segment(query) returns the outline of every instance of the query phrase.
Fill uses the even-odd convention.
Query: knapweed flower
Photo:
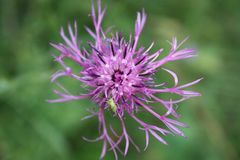
[[[186,136],[178,127],[186,127],[187,125],[178,121],[180,117],[176,110],[177,104],[192,97],[201,96],[197,92],[186,90],[184,88],[198,83],[201,79],[182,85],[178,85],[178,79],[176,74],[172,71],[161,67],[169,62],[190,58],[196,56],[194,49],[179,49],[185,40],[178,44],[175,37],[170,43],[171,47],[169,53],[161,59],[158,58],[164,49],[160,49],[154,53],[150,53],[153,43],[148,47],[138,47],[139,38],[147,18],[144,10],[138,13],[136,22],[134,36],[130,35],[129,41],[119,33],[111,34],[112,36],[108,37],[109,28],[106,32],[101,26],[105,11],[101,7],[100,0],[98,0],[97,12],[92,4],[91,18],[93,19],[94,31],[86,27],[87,32],[93,37],[94,41],[88,41],[88,49],[80,46],[77,36],[77,24],[74,25],[74,29],[69,25],[68,29],[70,38],[67,37],[62,28],[61,36],[66,43],[50,44],[59,51],[61,55],[55,56],[55,60],[64,68],[52,75],[51,81],[56,83],[62,91],[54,90],[60,99],[50,100],[50,102],[63,102],[88,98],[97,104],[97,112],[93,112],[88,118],[92,116],[97,116],[99,121],[99,131],[100,136],[94,140],[84,139],[90,141],[103,141],[103,145],[101,155],[102,159],[108,149],[113,151],[117,160],[117,151],[125,155],[127,154],[130,142],[138,150],[140,150],[128,133],[125,119],[126,113],[139,124],[141,130],[145,131],[146,139],[146,149],[148,145],[150,135],[154,136],[157,140],[167,145],[167,142],[161,137],[169,134],[182,136]],[[64,76],[69,77],[82,83],[87,92],[80,95],[73,95],[55,80]],[[156,84],[154,80],[154,75],[158,70],[168,72],[173,78],[174,84],[172,87],[168,87],[167,83]],[[161,122],[165,127],[163,128],[158,125],[150,124],[139,118],[137,114],[141,109],[149,113]],[[106,112],[110,112],[120,121],[121,127],[121,134],[117,133],[110,124],[108,127],[104,114]],[[70,59],[80,66],[82,70],[76,73],[65,63],[65,59]],[[167,99],[162,99],[158,97],[167,93],[175,94],[178,99],[174,99],[172,96]],[[157,110],[162,106],[166,111],[160,115]],[[158,103],[160,107],[153,107],[152,103]],[[121,150],[120,144],[125,144],[124,151]]]

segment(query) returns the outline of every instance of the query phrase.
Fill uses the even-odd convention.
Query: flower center
[[[112,81],[117,83],[121,83],[122,82],[122,78],[123,72],[119,70],[116,70],[112,76]]]

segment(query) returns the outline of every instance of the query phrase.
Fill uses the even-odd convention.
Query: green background
[[[159,47],[170,48],[166,41],[175,36],[182,40],[186,35],[191,37],[184,45],[197,48],[199,56],[191,60],[185,60],[171,63],[164,66],[177,72],[181,84],[203,77],[204,81],[190,88],[202,93],[202,97],[194,98],[181,104],[179,112],[182,116],[181,121],[188,123],[191,127],[184,130],[189,139],[170,136],[165,138],[169,145],[165,146],[151,137],[149,148],[144,152],[139,153],[131,146],[125,159],[121,155],[119,159],[160,160],[235,160],[239,159],[240,147],[240,129],[239,125],[240,119],[239,97],[240,71],[239,63],[240,59],[239,49],[240,45],[240,0],[127,0],[104,0],[103,3],[108,7],[103,26],[115,26],[114,31],[120,30],[127,36],[129,32],[133,32],[136,13],[144,7],[148,15],[148,20],[140,41],[141,45],[148,46],[152,41],[156,42],[155,50]],[[79,36],[85,44],[91,37],[84,31],[84,25],[93,27],[89,17],[91,1],[85,0],[0,0],[0,160],[91,160],[99,159],[102,143],[89,143],[83,140],[81,136],[94,137],[98,136],[96,118],[83,121],[79,120],[89,113],[85,110],[96,105],[86,100],[55,104],[49,104],[44,100],[55,97],[51,90],[55,87],[49,80],[50,75],[61,67],[53,61],[51,53],[58,53],[49,45],[49,41],[62,42],[59,33],[61,25],[66,29],[68,22],[72,23],[76,19],[78,24]],[[142,150],[144,146],[144,136],[141,130],[136,131],[137,125],[127,117],[126,122],[128,130]],[[82,91],[78,83],[64,79],[63,84],[77,93]],[[158,82],[169,78],[166,74],[159,73],[156,78]],[[113,154],[109,151],[105,159],[113,159]],[[114,123],[114,119],[108,118]]]

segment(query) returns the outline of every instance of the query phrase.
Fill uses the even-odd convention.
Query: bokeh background
[[[181,104],[179,110],[182,116],[182,121],[189,124],[190,128],[184,129],[188,139],[170,136],[165,138],[169,145],[165,146],[151,137],[149,148],[144,152],[139,153],[131,146],[127,158],[120,157],[120,159],[159,160],[236,160],[240,159],[240,129],[239,125],[240,119],[239,93],[240,85],[240,69],[239,65],[240,59],[239,49],[240,45],[240,0],[234,0],[137,0],[102,0],[108,9],[104,21],[103,26],[115,25],[113,31],[120,30],[127,36],[129,32],[133,32],[136,13],[144,7],[148,15],[148,20],[140,41],[141,45],[148,45],[153,41],[157,42],[155,48],[160,47],[169,48],[168,42],[174,35],[180,39],[190,36],[185,46],[197,48],[199,56],[191,60],[184,60],[164,66],[177,72],[182,84],[204,76],[204,81],[190,88],[202,93],[202,97],[192,99]],[[51,91],[55,86],[49,82],[49,76],[61,67],[53,61],[51,54],[58,52],[49,46],[49,41],[62,42],[59,33],[61,25],[66,29],[68,23],[72,23],[76,18],[79,28],[79,36],[85,44],[91,38],[84,29],[84,25],[93,27],[89,17],[91,1],[82,0],[0,0],[0,160],[92,160],[99,159],[102,143],[89,143],[83,140],[81,136],[94,137],[98,136],[97,127],[98,123],[96,118],[83,121],[80,119],[89,113],[85,109],[96,106],[88,100],[77,101],[58,104],[49,104],[44,100],[55,97]],[[141,130],[136,132],[137,125],[128,118],[128,132],[133,135],[135,142],[139,144],[140,148],[144,148],[144,136]],[[75,92],[82,91],[78,83],[63,79],[63,83]],[[157,82],[170,78],[161,73],[156,76]],[[104,159],[115,159],[110,151]],[[108,118],[114,124],[114,119]]]

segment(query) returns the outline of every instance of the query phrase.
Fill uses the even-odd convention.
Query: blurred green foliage
[[[239,63],[240,59],[239,49],[240,45],[240,0],[234,0],[150,0],[104,0],[103,4],[108,7],[103,26],[115,25],[114,30],[121,30],[126,35],[133,30],[137,10],[144,8],[148,14],[148,20],[142,36],[141,44],[148,45],[153,41],[157,43],[156,47],[169,47],[166,41],[175,36],[181,39],[189,35],[191,39],[184,45],[197,48],[199,56],[194,59],[168,64],[167,67],[177,72],[182,83],[191,81],[202,76],[204,80],[199,84],[192,88],[201,92],[203,96],[181,104],[179,111],[182,115],[182,121],[188,123],[191,127],[185,130],[188,139],[170,136],[165,138],[169,143],[168,147],[159,143],[152,137],[150,141],[150,146],[145,152],[137,153],[132,146],[126,159],[153,160],[177,159],[198,160],[236,160],[240,158],[240,129],[239,125],[240,119],[239,97],[240,71]],[[0,0],[0,160],[75,160],[79,159],[84,160],[98,159],[101,151],[101,143],[88,143],[83,140],[81,136],[94,137],[98,136],[97,127],[98,122],[96,118],[84,121],[79,121],[83,116],[88,114],[85,109],[96,106],[88,100],[57,104],[49,104],[45,100],[54,97],[51,91],[54,86],[49,81],[50,75],[61,67],[52,61],[51,53],[57,53],[48,43],[62,41],[59,35],[60,26],[66,27],[68,22],[72,23],[76,18],[79,28],[79,37],[85,42],[91,38],[86,33],[83,26],[93,26],[89,17],[91,2],[87,0]],[[137,131],[129,125],[137,125],[127,117],[129,133],[133,135],[136,142],[143,148],[144,144],[144,137],[141,131]],[[74,89],[76,93],[82,91],[78,84],[67,80],[63,83]],[[168,78],[160,73],[155,79],[161,81]],[[105,159],[113,159],[113,155],[109,152]]]

